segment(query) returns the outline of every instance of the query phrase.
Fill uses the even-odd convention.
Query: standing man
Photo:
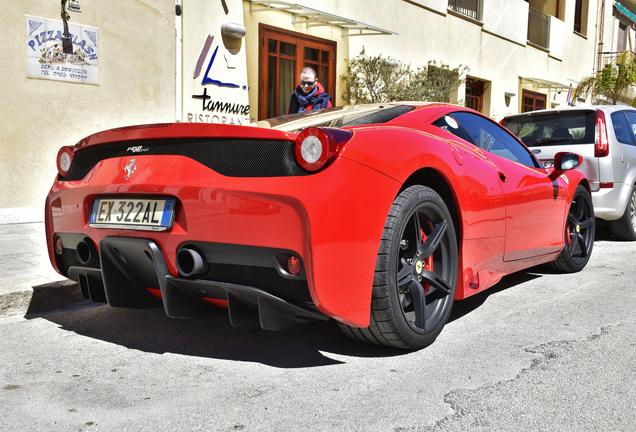
[[[317,75],[315,70],[310,67],[304,67],[300,73],[299,84],[291,95],[288,112],[290,114],[332,107],[330,97],[325,91],[321,84],[317,80]]]

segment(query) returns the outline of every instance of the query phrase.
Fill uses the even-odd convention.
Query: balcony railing
[[[482,21],[483,13],[483,0],[448,0],[448,8],[453,11],[466,16],[474,20],[478,21]]]
[[[539,11],[532,8],[530,8],[528,18],[528,42],[534,45],[541,47],[545,49],[549,49],[550,31],[550,17],[545,15]]]

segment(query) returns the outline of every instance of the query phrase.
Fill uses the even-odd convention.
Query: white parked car
[[[611,222],[611,229],[618,238],[636,241],[636,109],[626,106],[609,105],[611,106],[590,106],[536,111],[505,117],[501,123],[520,138],[546,167],[551,167],[555,153],[566,151],[577,153],[585,159],[579,168],[589,178],[596,217]]]

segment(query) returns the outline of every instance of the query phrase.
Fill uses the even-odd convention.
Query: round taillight
[[[353,137],[352,131],[335,128],[321,127],[310,127],[300,132],[296,138],[294,153],[296,161],[301,168],[309,172],[316,172],[325,167],[334,160],[345,144]]]
[[[324,167],[332,155],[335,149],[329,136],[320,129],[311,127],[304,130],[299,134],[296,140],[295,153],[296,160],[300,167],[307,171],[314,172]]]
[[[67,175],[72,163],[74,152],[73,147],[66,146],[61,148],[58,152],[57,159],[57,167],[59,175],[63,177]]]
[[[316,136],[310,135],[303,140],[300,145],[300,150],[302,159],[308,163],[315,163],[319,161],[324,152],[323,145],[321,141]]]

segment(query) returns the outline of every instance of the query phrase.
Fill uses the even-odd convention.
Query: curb
[[[79,286],[75,281],[69,280],[63,280],[34,286],[28,289],[8,293],[0,295],[0,317],[19,314],[24,315],[41,314],[73,305],[85,301],[81,294]]]

